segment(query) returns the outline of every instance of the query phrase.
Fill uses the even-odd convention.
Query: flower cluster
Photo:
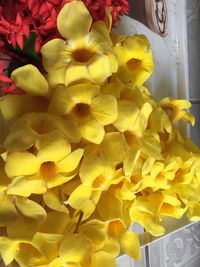
[[[7,56],[6,60],[0,59],[0,88],[5,94],[10,93],[15,94],[22,93],[22,90],[17,89],[10,77],[5,77],[3,67],[8,66],[12,70],[17,67],[25,65],[34,61],[35,66],[35,61],[40,60],[40,53],[41,46],[49,40],[53,39],[59,36],[56,25],[57,15],[65,3],[71,2],[71,0],[14,0],[9,0],[7,1],[0,1],[0,47],[1,53]],[[113,27],[123,14],[124,13],[128,13],[129,7],[126,0],[113,1],[109,0],[100,1],[84,0],[85,4],[90,12],[94,22],[98,20],[106,20],[106,15],[105,8],[109,9],[113,22]],[[71,20],[71,16],[67,19]]]
[[[188,101],[164,97],[158,104],[144,84],[154,70],[152,53],[149,42],[144,35],[124,36],[115,36],[110,34],[111,20],[108,14],[107,23],[99,20],[92,24],[92,17],[82,1],[73,1],[64,5],[57,18],[58,31],[63,38],[56,38],[48,42],[42,47],[43,65],[46,72],[42,73],[36,66],[30,64],[17,68],[12,72],[11,77],[18,88],[22,89],[25,93],[20,95],[5,95],[0,98],[0,176],[0,250],[1,256],[6,265],[14,261],[19,267],[59,267],[64,266],[83,267],[116,266],[116,258],[122,251],[136,260],[140,258],[140,246],[138,236],[129,230],[131,223],[138,222],[150,233],[155,236],[163,235],[165,231],[161,221],[166,217],[181,218],[185,212],[190,220],[197,220],[200,216],[200,201],[198,192],[200,185],[200,150],[188,139],[184,138],[174,125],[180,120],[184,120],[194,125],[194,117],[185,110],[191,105]]]

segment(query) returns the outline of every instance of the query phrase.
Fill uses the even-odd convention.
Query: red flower
[[[127,14],[128,14],[129,9],[129,5],[127,1],[128,0],[101,0],[97,1],[93,0],[86,0],[82,1],[84,2],[91,14],[94,20],[95,21],[100,20],[104,20],[106,16],[105,12],[105,8],[108,8],[111,13],[113,20],[113,26],[116,26],[116,23],[124,13]]]
[[[6,59],[2,60],[1,58],[0,61],[0,88],[4,94],[20,94],[24,93],[23,91],[17,88],[16,87],[11,78],[7,77],[5,74],[5,73],[7,70],[4,66]]]

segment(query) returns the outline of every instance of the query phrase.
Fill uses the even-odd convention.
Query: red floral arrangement
[[[40,51],[41,47],[49,40],[59,36],[59,34],[56,29],[56,25],[57,15],[65,3],[72,2],[69,0],[6,0],[8,1],[0,0],[0,50],[3,56],[0,56],[0,87],[4,94],[9,94],[7,93],[16,94],[23,93],[23,90],[17,89],[15,85],[9,77],[10,73],[16,68],[29,63],[33,63],[37,66],[41,63]],[[113,20],[113,26],[116,26],[116,23],[123,14],[124,13],[128,14],[129,6],[127,0],[102,0],[98,1],[92,0],[84,0],[84,2],[90,12],[94,22],[98,20],[105,20],[106,16],[105,12],[105,8],[109,9]],[[3,73],[7,72],[8,76]]]

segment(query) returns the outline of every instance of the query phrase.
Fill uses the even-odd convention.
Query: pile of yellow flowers
[[[0,255],[7,266],[13,261],[14,266],[29,267],[89,267],[116,266],[116,258],[121,251],[136,259],[140,259],[140,247],[138,236],[129,230],[130,225],[135,222],[140,223],[146,231],[155,236],[163,235],[165,230],[160,223],[167,216],[179,219],[186,213],[190,220],[198,220],[200,216],[200,150],[188,139],[183,137],[175,125],[181,119],[194,125],[194,117],[185,110],[191,106],[188,101],[167,97],[158,102],[153,98],[144,84],[153,71],[153,58],[149,42],[144,35],[125,36],[110,34],[111,20],[108,13],[107,22],[99,21],[92,24],[92,18],[82,1],[73,1],[63,6],[57,20],[57,28],[63,38],[51,40],[42,47],[43,65],[45,73],[41,73],[34,65],[27,65],[14,70],[11,76],[17,86],[27,93],[20,95],[7,95],[0,98],[0,117],[1,121],[0,144]]]

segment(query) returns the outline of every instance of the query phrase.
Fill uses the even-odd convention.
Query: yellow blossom
[[[189,122],[193,127],[195,123],[195,119],[193,115],[185,110],[191,107],[191,103],[189,101],[185,100],[172,98],[170,97],[166,97],[160,101],[160,103],[163,108],[171,110],[170,118],[173,123],[175,123],[182,119],[188,122]]]
[[[127,36],[122,38],[116,43],[115,47],[115,51],[117,55],[119,63],[119,69],[117,75],[122,81],[130,85],[133,89],[136,86],[141,86],[147,80],[154,70],[154,66],[152,52],[150,48],[150,45],[147,39],[144,35],[135,35],[131,37]]]
[[[47,188],[52,188],[64,183],[68,181],[73,178],[76,174],[76,169],[78,166],[83,154],[83,149],[77,149],[71,152],[71,148],[69,143],[66,139],[62,137],[58,137],[51,142],[42,147],[40,150],[32,153],[28,151],[16,152],[9,152],[7,155],[5,165],[5,170],[8,176],[12,179],[12,183],[8,187],[8,194],[14,194],[24,196],[28,196],[32,193],[38,194],[42,194],[46,192]]]
[[[49,107],[49,111],[54,114],[59,115],[63,115],[79,128],[81,136],[85,139],[91,142],[99,144],[103,139],[105,131],[104,130],[104,126],[109,124],[115,121],[117,117],[117,102],[114,96],[108,95],[100,95],[100,86],[92,84],[87,83],[83,83],[66,88],[61,86],[57,88],[51,100]]]
[[[112,47],[112,43],[109,36],[109,31],[103,22],[97,22],[92,25],[92,17],[82,1],[72,1],[64,6],[60,12],[57,19],[57,26],[60,33],[66,40],[58,39],[53,39],[44,45],[41,50],[43,58],[43,64],[48,74],[50,81],[53,79],[52,85],[63,84],[67,85],[73,82],[84,80],[89,80],[95,83],[103,83],[112,73],[117,71],[118,64]]]

